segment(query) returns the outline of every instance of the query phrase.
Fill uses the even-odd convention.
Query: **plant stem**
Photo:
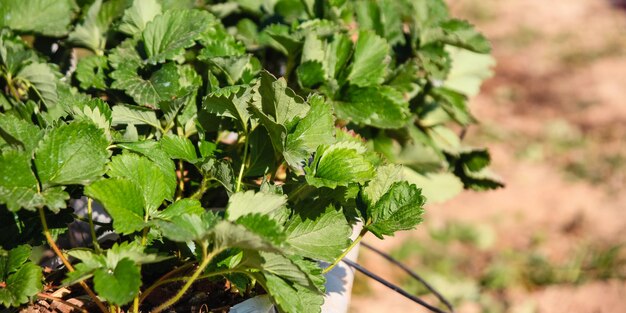
[[[162,276],[142,293],[139,301],[141,304],[150,293],[157,287],[165,283],[163,282],[168,280],[167,278],[174,275],[174,274],[179,272],[190,267],[196,263],[188,263],[186,264],[185,264],[180,267],[176,268]]]
[[[246,134],[244,142],[244,153],[237,181],[236,188],[235,192],[239,192],[241,189],[241,184],[243,177],[244,172],[247,161],[248,151],[248,137],[250,137]]]
[[[192,278],[189,276],[184,276],[180,277],[175,277],[173,278],[160,280],[156,282],[142,294],[140,301],[143,301],[146,294],[146,296],[158,287],[166,284],[181,281],[186,281]],[[226,270],[218,271],[199,276],[196,279],[196,281],[207,278],[223,275],[230,273],[237,272],[237,271],[230,269]]]
[[[180,299],[186,292],[209,264],[213,257],[218,254],[222,250],[216,250],[209,253],[205,256],[202,262],[191,277],[187,281],[184,286],[180,289],[176,295],[160,305],[153,310],[152,313],[158,313],[171,306],[180,300]]]
[[[359,234],[355,239],[343,252],[338,258],[336,258],[334,262],[327,267],[322,271],[322,275],[327,273],[331,270],[339,263],[343,260],[343,259],[350,251],[352,249],[357,245],[368,231],[367,228],[363,227],[363,228]]]
[[[89,226],[92,239],[92,243],[96,252],[100,255],[101,251],[99,244],[97,240],[95,229],[93,221],[93,215],[92,204],[93,200],[91,198],[87,198],[87,209]]]
[[[45,236],[48,243],[55,253],[70,272],[76,271],[71,264],[63,254],[58,247],[52,237],[49,230],[45,216],[43,208],[39,207],[38,209]],[[85,291],[92,299],[103,313],[107,313],[108,311],[106,307],[99,299],[87,284],[84,281],[78,282]]]

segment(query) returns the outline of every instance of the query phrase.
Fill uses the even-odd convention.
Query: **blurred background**
[[[422,275],[455,304],[458,312],[572,313],[626,312],[626,197],[626,9],[626,0],[448,0],[453,15],[470,21],[492,41],[494,55],[497,61],[493,77],[482,86],[481,93],[471,101],[472,110],[482,123],[469,129],[465,140],[469,145],[488,146],[492,154],[492,166],[506,184],[506,189],[481,193],[467,191],[447,203],[428,205],[424,223],[415,231],[402,233],[383,242],[370,235],[365,241],[398,258]],[[351,306],[351,312],[426,312],[417,305],[357,273]],[[426,290],[380,257],[362,248],[358,259],[361,264],[416,294],[424,294]],[[433,296],[424,295],[430,303],[436,303]]]

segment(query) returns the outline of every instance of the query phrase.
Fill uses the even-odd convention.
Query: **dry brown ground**
[[[496,232],[495,251],[508,248],[520,251],[528,249],[534,235],[541,232],[547,239],[541,248],[555,262],[569,257],[568,253],[583,241],[609,245],[626,242],[626,195],[624,191],[626,167],[618,162],[626,151],[626,12],[610,6],[609,1],[591,0],[448,0],[454,13],[471,21],[492,40],[497,61],[496,76],[485,84],[480,95],[472,101],[473,112],[484,123],[470,131],[467,138],[469,142],[488,146],[492,152],[493,168],[507,184],[505,189],[483,193],[466,192],[448,203],[429,206],[425,217],[427,225],[440,225],[448,221],[487,225]],[[555,285],[529,290],[522,288],[504,291],[512,312],[520,312],[525,303],[532,303],[536,312],[626,312],[626,281],[591,281],[581,285]],[[416,305],[374,283],[370,283],[371,292],[364,296],[354,295],[351,312],[416,312]],[[381,242],[372,237],[365,240],[388,251],[410,238],[426,238],[426,227]],[[575,147],[558,148],[550,136],[551,125],[567,125],[567,134],[583,144]],[[387,277],[398,277],[381,260],[364,252],[360,259],[362,263]],[[587,171],[573,179],[566,169],[573,163]],[[476,305],[467,303],[458,308],[458,312],[480,312]],[[606,164],[612,157],[618,161]]]

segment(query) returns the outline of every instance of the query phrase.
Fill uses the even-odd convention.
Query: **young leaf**
[[[421,194],[421,190],[404,181],[395,183],[388,190],[378,201],[375,205],[368,207],[367,214],[372,223],[365,227],[375,235],[382,239],[384,235],[392,236],[395,232],[402,230],[409,230],[413,228],[422,221],[423,207],[425,199]]]
[[[149,22],[153,20],[157,15],[161,14],[161,4],[156,0],[134,0],[132,6],[125,11],[119,26],[119,30],[129,35],[134,36],[141,33]]]
[[[286,196],[279,195],[260,192],[255,193],[255,191],[249,191],[236,193],[231,195],[226,212],[226,216],[228,220],[235,221],[239,218],[246,215],[258,213],[270,216],[279,220],[283,217],[288,214],[287,208],[285,206],[287,202]]]
[[[154,64],[163,62],[167,60],[173,60],[181,56],[185,49],[193,46],[203,32],[207,31],[211,26],[214,19],[208,12],[197,10],[175,10],[173,11],[168,11],[156,17],[146,25],[142,35],[145,51],[148,57],[148,62]]]
[[[105,299],[114,304],[119,305],[123,305],[129,302],[138,294],[141,283],[141,275],[139,267],[131,260],[126,258],[118,262],[114,269],[103,268],[97,269],[94,273],[94,288],[97,293]]]
[[[304,218],[297,214],[290,220],[286,226],[287,237],[286,241],[289,245],[288,251],[293,254],[313,259],[331,262],[350,244],[349,238],[352,230],[343,213],[330,206],[326,211],[315,219]]]
[[[317,150],[315,159],[311,165],[305,168],[307,182],[313,186],[335,188],[338,186],[347,186],[348,184],[357,182],[362,183],[372,178],[374,174],[374,167],[364,156],[365,148],[360,144],[353,142],[341,142],[328,146],[320,146]]]
[[[127,179],[116,178],[114,179],[107,179],[98,181],[90,185],[85,187],[85,195],[94,198],[100,202],[111,216],[113,220],[113,226],[114,230],[122,234],[129,234],[142,229],[146,226],[144,219],[144,199],[142,191],[136,183]]]
[[[347,79],[354,85],[362,87],[379,85],[384,81],[389,61],[388,57],[389,51],[389,45],[384,39],[369,31],[360,31],[358,39],[355,47],[352,65]]]
[[[101,129],[89,122],[75,122],[54,129],[43,139],[36,152],[35,161],[36,170],[43,187],[72,184],[87,184],[103,175],[105,170],[105,165],[108,160],[109,154],[107,148],[109,143]]]
[[[72,19],[73,14],[73,1],[69,0],[23,0],[19,1],[11,0],[0,0],[0,27],[8,27],[14,30],[25,32],[33,32],[40,33],[47,36],[60,37],[67,34],[68,27]]]

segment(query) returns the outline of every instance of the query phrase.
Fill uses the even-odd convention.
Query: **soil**
[[[411,239],[429,240],[427,229],[453,221],[474,225],[484,225],[495,231],[495,244],[490,248],[492,257],[505,250],[529,252],[538,233],[545,239],[540,248],[553,262],[567,261],[572,251],[584,243],[609,246],[624,243],[623,235],[626,230],[626,196],[622,191],[626,182],[624,166],[626,125],[626,12],[615,6],[620,1],[570,0],[457,0],[448,2],[455,15],[471,21],[492,40],[494,57],[498,60],[494,77],[484,84],[480,95],[471,100],[472,110],[482,123],[469,130],[466,139],[469,145],[487,145],[492,153],[492,167],[506,183],[506,188],[488,192],[465,192],[447,203],[428,205],[424,225],[413,232],[405,232],[383,242],[368,236],[366,242],[389,252]],[[591,280],[581,284],[557,284],[535,288],[516,287],[504,290],[500,296],[508,302],[506,312],[626,312],[626,282],[619,279]],[[355,290],[370,290],[353,296],[351,312],[421,312],[415,304],[374,282],[358,278]],[[377,257],[363,250],[359,262],[376,272],[398,283],[402,276]],[[457,312],[481,312],[480,306],[467,300],[457,308]]]

